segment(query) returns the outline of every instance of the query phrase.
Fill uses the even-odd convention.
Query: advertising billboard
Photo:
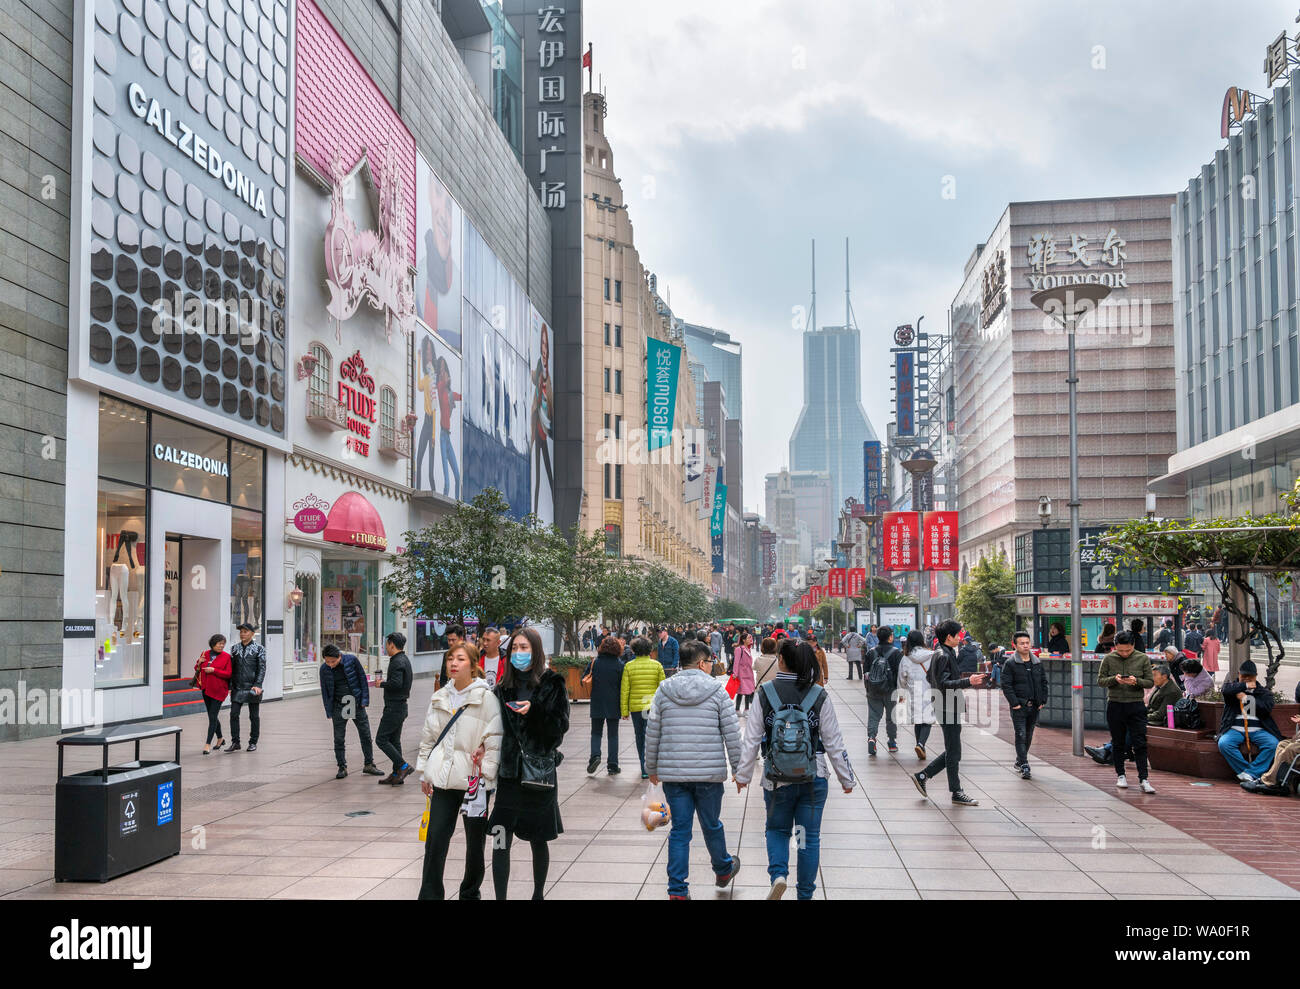
[[[462,347],[461,315],[462,311],[462,211],[422,155],[416,155],[416,256],[415,303],[418,318],[458,354]]]
[[[893,571],[916,571],[920,569],[920,515],[915,512],[888,512],[883,517],[883,569]]]
[[[414,470],[413,486],[416,490],[434,492],[457,500],[461,498],[462,478],[460,465],[463,434],[462,362],[460,356],[449,347],[443,338],[422,325],[415,339],[416,353],[415,373],[417,394],[415,408],[417,422],[412,455]]]

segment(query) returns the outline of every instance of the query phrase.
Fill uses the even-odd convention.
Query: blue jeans
[[[668,895],[688,895],[689,850],[693,829],[693,820],[697,815],[715,876],[727,876],[734,868],[734,860],[727,851],[723,826],[719,819],[723,794],[723,782],[678,783],[664,782],[663,789],[671,814],[671,830],[668,843]]]
[[[1246,772],[1257,778],[1262,777],[1271,767],[1278,740],[1264,729],[1252,729],[1250,736],[1251,740],[1260,747],[1260,752],[1251,763],[1244,758],[1238,748],[1245,740],[1245,734],[1241,729],[1234,727],[1222,734],[1217,743],[1220,751],[1235,774]]]
[[[458,501],[460,497],[461,476],[450,431],[446,429],[440,429],[440,446],[443,458],[444,487],[447,495],[451,496],[450,481],[448,475],[449,468],[455,477],[455,497]],[[430,469],[432,474],[432,458]]]
[[[647,720],[647,712],[632,711],[630,715],[634,731],[635,741],[641,767],[641,772],[645,774],[645,740]]]
[[[802,828],[802,841],[797,850],[797,895],[800,900],[811,899],[815,890],[820,854],[820,824],[828,792],[828,780],[819,776],[814,782],[781,786],[772,791],[764,790],[764,800],[767,812],[766,823],[766,841],[770,879],[789,876],[789,847],[794,825]]]

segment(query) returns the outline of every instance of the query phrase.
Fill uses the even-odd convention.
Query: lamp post
[[[1060,285],[1031,295],[1031,302],[1065,329],[1068,343],[1068,359],[1070,499],[1070,536],[1071,632],[1072,697],[1071,714],[1073,754],[1078,757],[1084,755],[1081,627],[1080,510],[1078,472],[1078,455],[1077,374],[1075,337],[1079,321],[1110,294],[1110,287],[1099,284]]]
[[[901,461],[901,465],[912,477],[913,510],[922,513],[933,509],[927,497],[923,496],[923,478],[933,470],[938,462],[927,448],[910,453],[908,459]],[[926,612],[928,604],[928,580],[924,567],[923,543],[919,548],[922,557],[919,561],[918,578],[919,625],[923,630],[927,624]]]

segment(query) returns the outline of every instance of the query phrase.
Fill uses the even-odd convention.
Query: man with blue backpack
[[[845,793],[851,793],[856,782],[829,694],[815,682],[819,668],[814,650],[807,644],[786,640],[780,647],[777,676],[758,691],[759,702],[749,708],[735,781],[739,793],[751,782],[757,754],[761,751],[765,763],[761,782],[766,810],[766,842],[771,886],[767,899],[780,899],[788,886],[790,840],[798,828],[797,873],[796,893],[801,900],[813,898],[819,864],[821,819],[828,793],[829,762]]]

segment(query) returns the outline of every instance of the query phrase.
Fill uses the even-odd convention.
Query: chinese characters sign
[[[916,571],[920,569],[920,515],[915,512],[889,512],[883,516],[883,532],[884,554],[883,569],[891,571]]]
[[[1101,240],[1075,233],[1060,237],[1045,231],[1031,235],[1026,249],[1029,271],[1027,278],[1030,289],[1036,291],[1074,284],[1101,284],[1116,288],[1128,288],[1124,265],[1127,255],[1127,241],[1112,227]],[[1057,268],[1077,269],[1067,273],[1055,274]]]
[[[828,574],[827,585],[829,595],[833,597],[843,597],[845,594],[846,576],[846,568],[831,568]]]
[[[566,8],[553,4],[547,4],[536,9],[537,63],[535,117],[539,176],[538,191],[543,207],[549,210],[566,210],[571,193],[567,176],[563,170],[548,169],[548,157],[558,156],[562,164],[571,140],[581,145],[581,129],[578,119],[571,119],[566,107],[572,98],[573,80],[565,71],[576,66],[581,55],[579,38],[573,37]]]
[[[670,445],[674,421],[681,352],[681,347],[648,336],[647,341],[647,411],[648,439],[647,448],[652,451]]]
[[[1144,595],[1124,595],[1124,614],[1153,614],[1176,615],[1178,611],[1178,597]]]
[[[864,475],[866,502],[867,506],[874,506],[877,499],[882,492],[882,445],[880,441],[864,441]]]
[[[374,379],[367,370],[359,351],[352,356],[341,363],[339,368],[338,397],[339,405],[346,410],[348,430],[355,434],[347,439],[347,448],[368,457],[372,426],[377,422]]]
[[[983,272],[982,285],[981,325],[986,328],[1001,311],[1005,307],[1007,283],[1006,254],[1000,249]]]
[[[923,516],[924,526],[924,569],[934,571],[954,571],[959,569],[957,562],[957,547],[958,513],[950,511],[928,511]]]
[[[846,572],[846,592],[848,596],[858,596],[862,594],[864,590],[866,577],[866,572],[865,568],[849,568]]]
[[[915,354],[911,352],[900,352],[895,354],[895,407],[897,428],[896,435],[902,437],[911,437],[916,435],[915,410]]]
[[[1083,596],[1081,600],[1081,615],[1110,616],[1115,615],[1115,600],[1113,596]],[[1039,597],[1038,609],[1040,615],[1070,614],[1071,604],[1069,595],[1055,595]]]

